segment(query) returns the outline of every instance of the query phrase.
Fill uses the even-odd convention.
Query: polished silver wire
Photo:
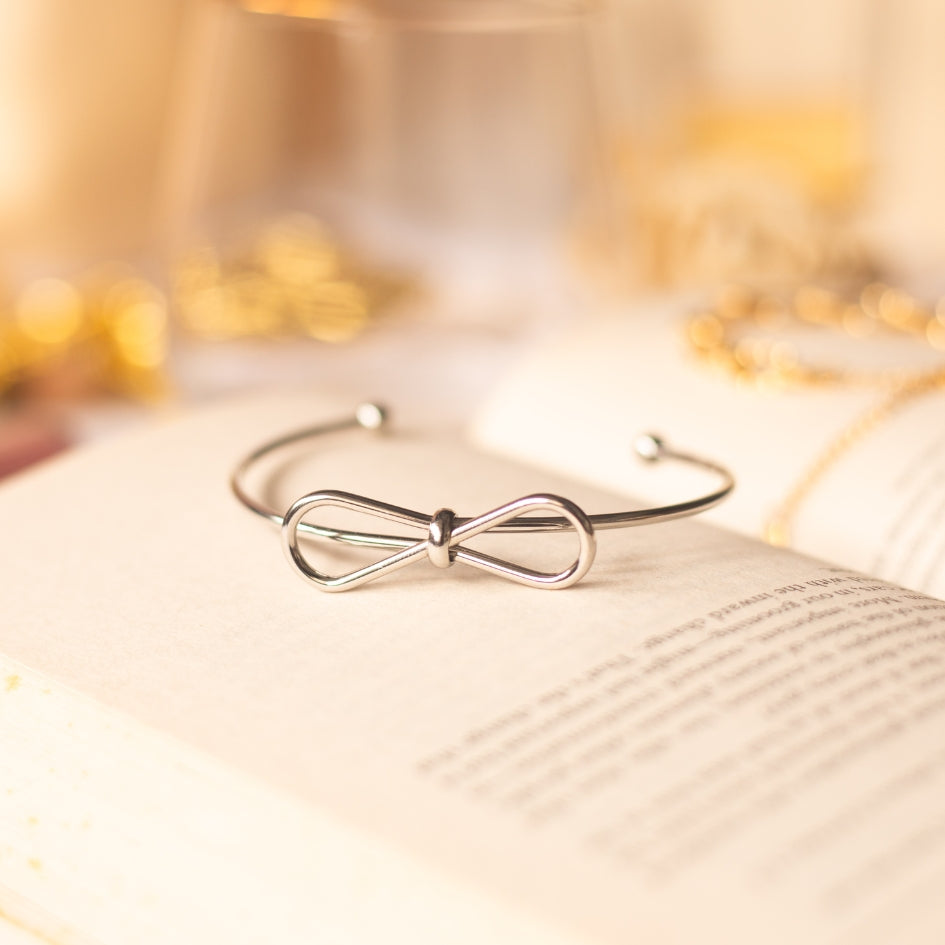
[[[422,555],[439,569],[459,561],[530,587],[565,588],[579,581],[591,567],[596,551],[595,530],[629,527],[673,520],[702,512],[720,503],[734,489],[734,477],[724,466],[668,447],[660,438],[650,434],[639,437],[634,445],[638,456],[647,461],[677,460],[719,475],[722,483],[713,491],[694,499],[664,506],[613,513],[589,515],[568,499],[546,493],[522,497],[474,518],[461,518],[449,509],[440,509],[432,516],[346,492],[327,489],[302,496],[284,514],[252,496],[244,484],[249,472],[258,462],[284,448],[320,436],[354,429],[379,430],[387,420],[386,411],[378,404],[364,403],[348,418],[298,430],[262,444],[240,461],[229,480],[233,493],[249,510],[282,528],[282,545],[289,560],[305,579],[326,591],[341,591],[358,586],[406,566]],[[572,564],[559,572],[540,572],[464,547],[461,542],[484,532],[529,533],[574,530],[578,538],[578,554]],[[399,550],[380,561],[344,575],[332,576],[313,567],[300,549],[299,536],[315,537],[348,544]],[[427,531],[424,539],[320,526],[302,520],[305,515],[320,507],[335,507],[372,514],[380,518]],[[532,512],[550,512],[555,514],[535,516]]]

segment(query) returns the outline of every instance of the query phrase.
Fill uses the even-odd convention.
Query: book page
[[[683,302],[661,300],[592,320],[531,358],[498,387],[477,418],[473,435],[478,443],[507,455],[560,470],[618,492],[660,500],[694,487],[682,474],[635,466],[628,447],[635,433],[652,430],[688,449],[727,464],[736,472],[739,487],[731,500],[709,514],[711,519],[759,538],[777,509],[810,475],[820,458],[884,397],[871,389],[794,389],[766,391],[743,385],[699,362],[687,346],[683,326],[692,309]],[[945,598],[945,540],[939,527],[945,503],[945,391],[914,398],[871,426],[859,440],[827,462],[791,518],[791,547]],[[842,365],[851,358],[843,349],[820,360]],[[903,350],[894,346],[890,358],[907,358],[919,345]]]
[[[348,594],[323,595],[291,573],[275,529],[240,506],[226,488],[233,462],[268,436],[339,413],[335,404],[272,397],[216,409],[53,464],[0,489],[1,562],[8,591],[0,634],[5,672],[0,814],[8,841],[0,860],[3,907],[22,901],[98,942],[254,941],[267,909],[279,917],[279,941],[312,941],[322,914],[331,940],[445,941],[586,942],[884,942],[939,942],[945,927],[938,891],[945,876],[945,603],[691,522],[603,532],[595,567],[581,585],[558,593],[527,589],[457,564],[442,572],[424,561]],[[399,436],[333,435],[275,477],[276,501],[283,505],[305,491],[337,487],[427,512],[446,506],[474,516],[519,495],[549,491],[567,495],[591,513],[614,510],[615,498],[403,428]],[[488,537],[489,553],[558,568],[574,556],[574,535]],[[81,804],[98,812],[83,828]]]

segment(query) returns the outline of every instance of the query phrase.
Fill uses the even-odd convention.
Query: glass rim
[[[415,0],[402,4],[400,10],[391,11],[389,2],[382,4],[372,0],[235,0],[236,5],[251,14],[268,16],[331,28],[431,32],[507,32],[568,26],[600,10],[604,0],[461,0]]]

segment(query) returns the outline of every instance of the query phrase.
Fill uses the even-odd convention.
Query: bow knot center
[[[448,568],[453,564],[454,560],[450,547],[452,540],[452,536],[455,514],[452,510],[444,508],[435,512],[430,521],[428,538],[426,544],[427,555],[432,564],[438,568]]]

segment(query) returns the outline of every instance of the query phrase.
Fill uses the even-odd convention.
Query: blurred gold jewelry
[[[802,286],[789,303],[770,295],[739,288],[728,289],[714,310],[699,313],[687,324],[687,338],[693,350],[703,360],[741,383],[768,390],[802,387],[859,387],[881,391],[880,400],[841,431],[812,463],[768,519],[763,537],[772,544],[785,545],[790,542],[791,526],[802,503],[834,463],[851,448],[915,398],[945,388],[945,364],[905,370],[897,367],[869,369],[843,364],[805,361],[797,345],[782,338],[770,339],[750,336],[751,330],[776,333],[797,325],[825,327],[852,339],[871,337],[881,332],[904,335],[938,351],[945,352],[945,298],[931,308],[900,289],[874,283],[865,287],[855,302],[816,286]]]
[[[829,328],[852,339],[865,338],[882,331],[906,335],[945,353],[945,299],[930,309],[902,290],[875,283],[863,289],[858,299],[851,301],[836,293],[813,286],[802,286],[788,303],[770,294],[735,288],[726,291],[714,309],[697,314],[687,325],[687,338],[698,356],[740,380],[763,386],[862,386],[892,389],[927,377],[945,374],[945,366],[929,369],[904,371],[897,368],[865,369],[843,364],[805,362],[797,346],[782,338],[774,340],[752,338],[745,328],[778,333],[797,324]]]
[[[0,394],[73,399],[92,394],[108,393],[150,400],[166,392],[165,364],[168,348],[167,306],[163,295],[150,283],[136,276],[127,266],[114,264],[84,276],[76,284],[57,278],[41,278],[28,283],[0,314]]]
[[[175,295],[180,323],[195,336],[220,340],[247,337],[280,337],[305,336],[328,342],[346,342],[361,332],[374,314],[388,304],[403,297],[411,286],[406,280],[365,266],[341,250],[314,219],[299,215],[278,220],[263,229],[245,252],[225,259],[209,246],[194,251],[181,262],[175,274]]]
[[[619,144],[619,172],[640,233],[634,245],[641,277],[652,284],[675,286],[716,286],[724,282],[744,281],[763,286],[794,286],[802,282],[837,282],[858,285],[876,276],[875,260],[856,223],[869,167],[866,124],[857,102],[840,97],[734,99],[713,94],[692,96],[682,108],[670,110],[677,117],[649,141],[642,137]]]

